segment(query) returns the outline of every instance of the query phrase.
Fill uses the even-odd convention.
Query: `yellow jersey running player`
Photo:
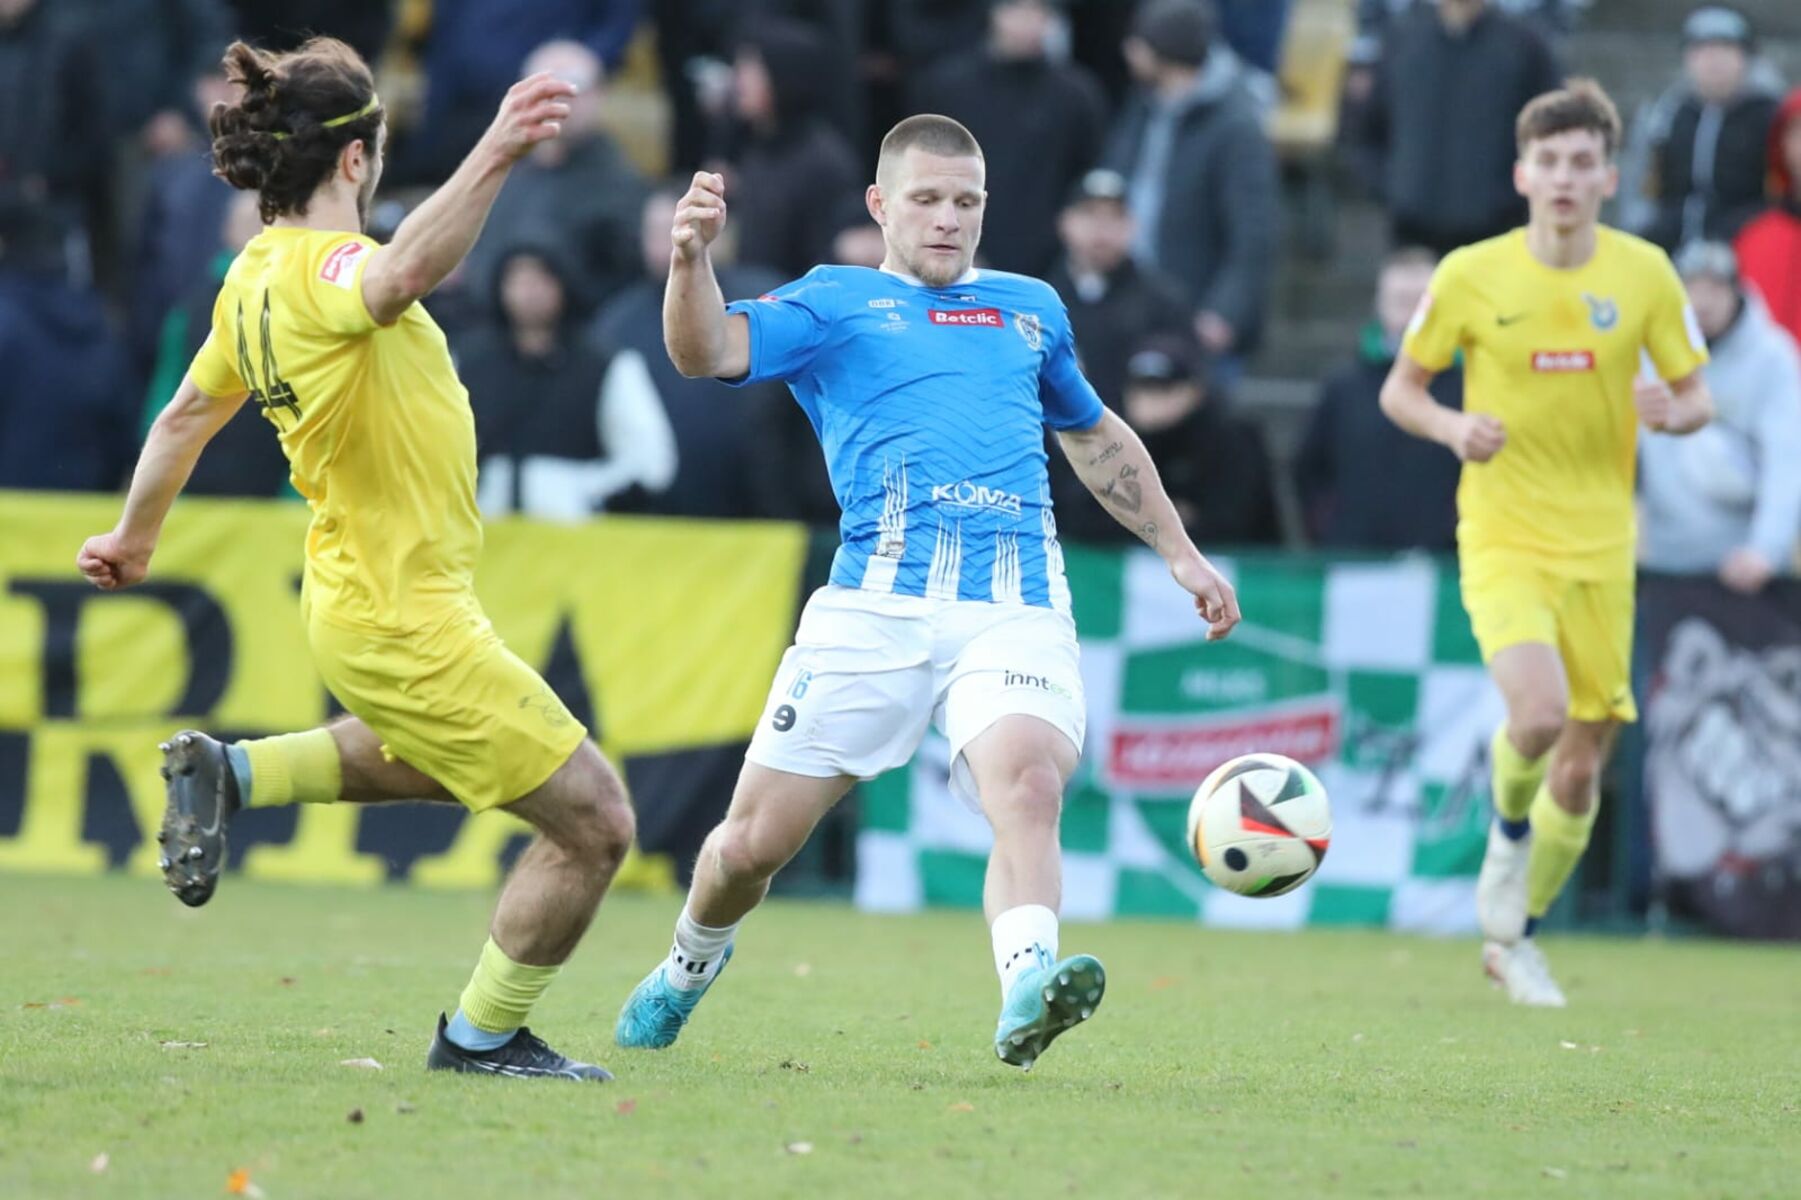
[[[1406,431],[1444,444],[1461,458],[1458,540],[1463,598],[1485,662],[1506,704],[1506,720],[1491,742],[1495,809],[1476,894],[1485,969],[1515,1003],[1559,1007],[1566,1001],[1533,937],[1539,921],[1562,888],[1588,842],[1598,806],[1598,779],[1620,723],[1636,719],[1629,674],[1634,602],[1634,479],[1638,424],[1667,433],[1689,433],[1709,421],[1713,409],[1701,372],[1706,346],[1673,266],[1660,248],[1598,223],[1599,208],[1616,190],[1620,121],[1611,100],[1591,81],[1578,80],[1531,101],[1517,118],[1515,184],[1530,206],[1527,227],[1454,251],[1437,269],[1381,394],[1382,410]],[[1426,385],[1463,354],[1466,402],[1462,413],[1436,404]]]
[[[620,779],[542,678],[500,643],[472,589],[482,535],[475,499],[476,463],[472,412],[439,329],[419,304],[467,254],[514,162],[559,131],[575,87],[542,73],[516,83],[469,157],[381,246],[362,233],[383,162],[385,118],[368,66],[343,43],[320,37],[282,56],[233,43],[224,64],[242,96],[211,111],[215,172],[237,189],[256,190],[265,227],[232,263],[215,304],[211,333],[147,439],[118,525],[81,548],[79,569],[105,590],[144,580],[163,520],[206,443],[249,398],[277,429],[296,486],[312,508],[300,607],[317,670],[351,716],[316,730],[227,745],[187,731],[163,746],[168,801],[161,834],[165,882],[189,906],[207,902],[225,858],[227,826],[240,807],[335,801],[456,800],[474,812],[502,806],[537,830],[501,892],[487,941],[453,1019],[441,1019],[427,1055],[428,1068],[503,1075],[607,1080],[605,1070],[558,1055],[522,1026],[528,1011],[581,938],[633,837],[633,817]]]

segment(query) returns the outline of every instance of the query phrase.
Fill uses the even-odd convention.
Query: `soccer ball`
[[[1328,797],[1318,778],[1299,762],[1274,753],[1256,753],[1235,758],[1214,769],[1191,800],[1187,825],[1188,843],[1204,873],[1216,885],[1243,896],[1272,897],[1288,893],[1312,876],[1325,856],[1332,828]]]

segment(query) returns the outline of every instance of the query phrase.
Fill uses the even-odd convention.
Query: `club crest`
[[[1041,350],[1043,341],[1043,329],[1041,319],[1034,314],[1016,312],[1014,326],[1032,351]]]
[[[1598,297],[1585,292],[1582,297],[1588,307],[1592,325],[1599,331],[1605,332],[1613,329],[1619,322],[1619,312],[1617,303],[1611,299]]]

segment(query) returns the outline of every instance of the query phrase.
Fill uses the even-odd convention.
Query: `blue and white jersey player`
[[[671,359],[684,374],[742,382],[786,380],[820,437],[844,520],[829,585],[810,598],[774,684],[726,817],[704,843],[670,954],[636,989],[620,1014],[615,1035],[622,1046],[667,1047],[729,958],[738,922],[765,896],[769,881],[852,784],[906,763],[932,723],[950,740],[953,790],[987,817],[995,836],[984,889],[1003,1001],[994,1047],[1002,1061],[1028,1068],[1056,1036],[1091,1016],[1105,989],[1102,965],[1089,955],[1058,958],[1061,794],[1079,759],[1086,724],[1076,638],[1047,483],[1043,427],[1055,430],[1078,475],[1113,514],[1163,556],[1217,639],[1240,619],[1233,590],[1189,541],[1139,438],[1096,397],[1079,369],[1066,311],[1049,285],[1020,275],[972,269],[985,200],[982,150],[960,123],[929,114],[904,120],[885,137],[867,206],[884,231],[887,254],[881,270],[825,265],[753,302],[723,303],[708,251],[727,219],[723,181],[701,172],[677,210],[663,324]]]

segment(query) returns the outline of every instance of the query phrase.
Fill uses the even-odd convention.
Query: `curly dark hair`
[[[266,224],[282,214],[304,215],[315,190],[331,176],[344,146],[361,139],[372,153],[386,112],[377,103],[371,69],[354,50],[339,40],[316,36],[288,53],[265,52],[238,40],[227,48],[223,62],[227,78],[244,89],[236,104],[216,103],[210,116],[214,173],[235,188],[258,191],[261,216]]]

